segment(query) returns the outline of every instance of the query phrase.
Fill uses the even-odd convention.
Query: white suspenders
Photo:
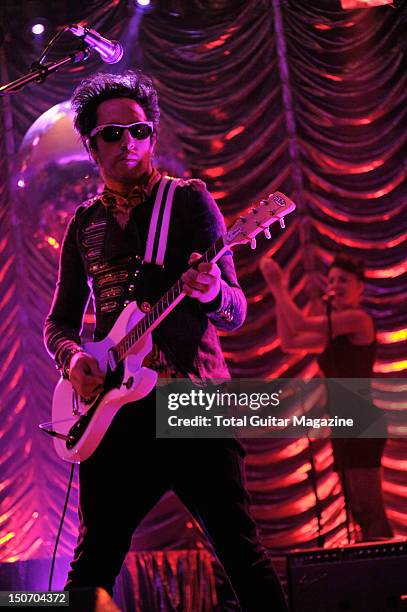
[[[167,244],[169,228],[174,192],[180,181],[164,175],[161,179],[154,204],[147,240],[144,262],[163,266]]]

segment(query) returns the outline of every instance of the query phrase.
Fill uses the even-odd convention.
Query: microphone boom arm
[[[76,51],[61,59],[47,64],[34,64],[34,69],[16,80],[1,86],[0,87],[0,96],[7,94],[15,93],[20,90],[25,86],[34,81],[40,84],[44,82],[48,75],[56,71],[67,64],[75,63],[86,60],[89,56],[90,47],[86,45],[83,49]]]

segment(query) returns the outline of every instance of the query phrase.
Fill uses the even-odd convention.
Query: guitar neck
[[[153,331],[161,322],[178,304],[186,295],[183,290],[183,281],[179,279],[144,316],[123,338],[114,348],[116,355],[117,361],[120,362],[129,354],[136,343],[141,340],[144,335]],[[202,262],[209,263],[216,262],[230,247],[225,244],[223,236],[220,236],[202,256]]]
[[[202,256],[202,261],[206,263],[216,262],[221,256],[233,246],[250,242],[253,250],[256,246],[255,236],[261,232],[265,233],[266,237],[270,238],[269,226],[275,222],[279,222],[281,227],[284,228],[284,216],[296,209],[295,204],[280,191],[269,195],[242,217],[237,220],[225,235],[218,238]],[[183,283],[180,278],[145,315],[138,322],[114,348],[116,360],[120,362],[131,352],[135,344],[141,340],[144,335],[153,331],[159,324],[177,305],[184,298]]]

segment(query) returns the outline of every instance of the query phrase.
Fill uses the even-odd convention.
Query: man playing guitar
[[[176,181],[170,221],[163,216],[157,220],[157,227],[169,222],[164,265],[160,265],[160,246],[153,244],[151,262],[145,263],[153,208],[159,188],[169,191],[158,171],[152,167],[152,156],[157,137],[159,114],[156,92],[149,78],[138,71],[122,75],[97,74],[81,83],[74,94],[75,126],[86,148],[98,167],[105,186],[103,193],[80,206],[68,226],[62,248],[58,281],[51,310],[45,324],[45,340],[47,349],[80,398],[90,402],[104,386],[104,374],[97,359],[81,346],[79,334],[87,301],[92,296],[96,320],[94,340],[104,339],[125,308],[135,301],[153,304],[181,276],[186,297],[154,331],[148,366],[166,377],[188,377],[198,385],[205,381],[230,378],[215,329],[234,330],[244,322],[247,303],[237,280],[231,253],[227,252],[215,263],[198,263],[200,256],[225,230],[223,218],[203,182],[196,180]],[[249,512],[249,498],[244,483],[243,448],[234,439],[156,439],[155,434],[155,396],[153,391],[142,399],[122,406],[93,454],[80,464],[80,533],[66,588],[103,586],[110,593],[130,545],[132,534],[143,518],[167,490],[172,489],[203,527],[227,573],[243,610],[287,611],[280,584],[269,559],[259,541],[255,524]]]

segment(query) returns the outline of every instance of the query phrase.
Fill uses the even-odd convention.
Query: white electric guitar
[[[105,339],[84,344],[84,350],[96,358],[105,377],[103,390],[91,400],[83,401],[68,380],[61,378],[56,387],[53,398],[51,423],[44,424],[40,427],[53,436],[56,452],[63,460],[78,463],[87,459],[96,449],[121,406],[145,397],[156,386],[157,372],[142,366],[144,359],[152,349],[152,331],[177,305],[185,297],[182,280],[178,280],[148,312],[142,312],[134,301],[128,304]],[[219,238],[205,253],[201,260],[205,262],[216,262],[227,250],[236,245],[250,242],[253,250],[256,246],[255,236],[263,231],[269,239],[269,226],[277,220],[284,229],[284,217],[295,209],[295,204],[279,191],[262,200],[243,217],[239,218],[227,233]]]

